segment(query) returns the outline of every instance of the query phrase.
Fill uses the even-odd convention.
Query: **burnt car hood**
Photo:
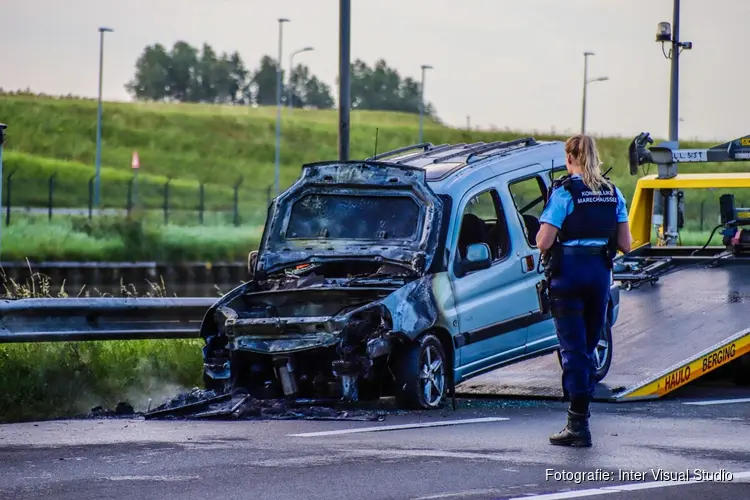
[[[439,237],[443,202],[427,185],[425,170],[417,168],[382,162],[355,161],[341,162],[335,161],[303,165],[301,177],[288,189],[272,202],[259,248],[255,273],[261,276],[300,264],[353,259],[400,263],[419,275],[429,268],[435,256]],[[330,206],[321,208],[319,217],[310,206],[301,211],[309,215],[299,216],[298,206],[309,204],[309,200],[330,200],[333,195],[342,200],[372,200],[373,209],[368,211],[366,203],[360,203],[350,214],[344,209],[331,210]],[[350,224],[363,214],[375,214],[371,221],[362,224],[381,224],[382,231],[373,232],[370,227],[358,237],[349,238],[341,224]],[[409,220],[410,235],[403,230],[390,231],[389,222],[395,220],[400,226]],[[408,217],[398,213],[406,206]],[[300,223],[300,217],[309,219]]]

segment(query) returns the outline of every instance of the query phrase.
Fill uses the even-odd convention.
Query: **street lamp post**
[[[581,134],[586,134],[586,125],[587,103],[587,88],[588,84],[595,82],[602,81],[606,81],[610,78],[606,77],[599,77],[591,79],[588,78],[588,56],[596,55],[592,52],[584,52],[584,81],[583,88],[582,111],[582,115]]]
[[[674,0],[673,21],[673,27],[667,22],[662,22],[658,24],[657,29],[656,41],[662,43],[662,48],[665,58],[671,59],[669,119],[669,141],[678,141],[678,134],[679,112],[678,102],[679,84],[679,58],[680,54],[683,49],[692,50],[692,42],[681,42],[679,39],[680,17],[680,0]],[[664,49],[664,44],[668,42],[672,45],[668,55]]]
[[[350,69],[351,61],[350,49],[351,33],[351,0],[339,0],[339,145],[339,161],[348,161],[350,152],[350,121],[351,99],[351,73]]]
[[[279,192],[280,164],[280,151],[281,119],[281,109],[282,105],[281,101],[282,91],[282,71],[281,66],[282,54],[283,22],[291,22],[286,18],[278,18],[279,28],[277,70],[277,110],[276,127],[275,150],[275,177],[274,182],[275,196],[278,196]]]
[[[289,78],[288,101],[288,106],[291,112],[293,107],[292,104],[292,97],[293,99],[291,82],[293,70],[293,62],[295,55],[300,53],[314,50],[314,47],[305,47],[295,51],[290,55],[289,72]]]
[[[97,208],[99,207],[99,202],[101,179],[101,139],[102,117],[102,92],[103,70],[103,54],[104,32],[113,32],[113,29],[101,26],[98,30],[100,34],[99,75],[98,86],[98,100],[97,123],[96,148],[95,173],[95,184],[93,205]]]
[[[673,11],[673,26],[668,22],[660,22],[657,27],[656,42],[662,43],[662,50],[665,57],[671,60],[669,116],[669,135],[670,147],[676,149],[679,145],[679,108],[678,104],[679,84],[679,56],[683,49],[692,50],[692,42],[681,42],[679,37],[680,19],[680,0],[674,0]],[[664,233],[661,237],[667,246],[675,245],[679,240],[678,227],[678,197],[676,191],[670,190],[666,196],[658,191],[654,191],[653,215],[652,222],[657,228],[662,225],[666,218],[667,222]],[[665,52],[664,43],[671,43],[670,53]]]
[[[425,73],[427,69],[433,69],[433,67],[429,65],[422,65],[421,68],[422,72],[421,76],[420,103],[420,110],[419,133],[419,139],[418,143],[423,143],[423,125],[425,102],[424,97],[425,77]]]

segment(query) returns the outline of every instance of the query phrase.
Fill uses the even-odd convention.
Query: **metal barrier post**
[[[88,205],[89,215],[89,219],[92,219],[93,211],[93,207],[94,185],[94,181],[96,177],[95,175],[94,177],[90,178],[88,184],[89,196]]]
[[[238,190],[244,179],[242,176],[234,186],[234,208],[233,206],[234,214],[234,225],[239,227],[239,209],[238,205],[239,201]]]
[[[164,186],[164,202],[163,206],[164,212],[164,221],[165,225],[168,224],[168,220],[169,198],[169,185],[172,179],[168,179]]]
[[[128,185],[126,205],[127,216],[130,218],[133,207],[133,192],[135,177],[134,177],[129,181]]]
[[[54,172],[50,177],[48,181],[48,220],[52,220],[53,210],[53,200],[54,180],[58,172]]]
[[[205,196],[205,183],[201,182],[199,188],[199,224],[203,225],[204,223]]]
[[[11,217],[12,199],[11,195],[12,191],[11,187],[12,185],[12,177],[16,171],[14,170],[8,174],[7,181],[7,188],[6,194],[7,198],[6,213],[6,226],[10,226]]]

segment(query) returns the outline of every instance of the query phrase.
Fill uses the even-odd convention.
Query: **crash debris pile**
[[[269,419],[340,420],[373,421],[384,421],[387,413],[381,410],[346,408],[337,408],[336,401],[269,399],[260,400],[244,394],[233,395],[229,394],[218,394],[211,390],[201,390],[196,388],[189,392],[176,395],[157,407],[143,412],[134,412],[132,406],[123,402],[119,403],[114,411],[98,406],[92,409],[86,418],[110,418],[139,416],[148,419]]]

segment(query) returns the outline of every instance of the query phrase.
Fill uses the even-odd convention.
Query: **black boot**
[[[591,436],[588,421],[590,414],[581,414],[568,410],[568,418],[566,427],[558,433],[549,437],[551,444],[556,445],[578,447],[588,447],[592,446]]]

